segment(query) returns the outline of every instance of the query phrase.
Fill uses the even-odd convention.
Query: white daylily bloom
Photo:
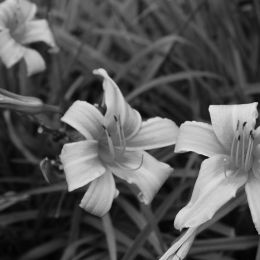
[[[113,200],[118,194],[112,173],[122,179],[137,186],[141,192],[140,199],[145,203],[150,203],[156,193],[168,177],[172,171],[171,167],[164,163],[160,162],[143,150],[156,148],[175,144],[178,132],[178,128],[175,123],[170,120],[157,117],[143,122],[139,113],[135,110],[131,108],[124,98],[118,87],[104,69],[99,69],[92,72],[103,77],[104,102],[106,113],[103,115],[97,107],[87,102],[81,101],[76,101],[63,116],[61,120],[79,131],[87,140],[65,144],[62,150],[60,157],[63,164],[69,191],[82,187],[90,183],[89,187],[82,200],[80,206],[86,210],[96,215],[101,216],[105,214],[110,208]]]
[[[30,48],[24,46],[24,45],[41,41],[50,46],[53,51],[57,50],[57,47],[48,23],[45,19],[34,20],[37,9],[36,5],[26,0],[6,0],[0,4],[0,58],[8,69],[24,58],[27,68],[27,74],[30,75],[45,70],[45,63],[41,55],[36,51]]]
[[[202,164],[193,192],[190,202],[178,213],[175,219],[175,228],[180,229],[187,227],[197,227],[212,218],[216,211],[228,201],[235,196],[238,189],[244,185],[251,213],[256,229],[260,234],[260,204],[259,200],[260,192],[260,128],[255,129],[256,119],[258,115],[257,110],[257,103],[249,103],[251,104],[233,105],[211,105],[209,109],[212,125],[204,123],[194,122],[186,122],[180,127],[180,131],[175,150],[177,152],[193,151],[208,157]]]

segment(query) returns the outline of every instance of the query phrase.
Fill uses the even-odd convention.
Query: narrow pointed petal
[[[72,105],[66,112],[62,118],[61,119],[61,120],[77,130],[78,131],[85,137],[88,139],[93,139],[97,140],[98,138],[104,130],[103,130],[102,126],[104,123],[104,118],[100,111],[95,107],[87,102],[83,101],[77,101],[72,104]]]
[[[139,150],[145,150],[158,148],[167,146],[175,144],[179,130],[176,124],[172,121],[168,119],[156,117],[143,122],[141,126],[140,131],[126,142],[126,149],[130,151]]]
[[[140,114],[134,109],[130,107],[130,106],[125,100],[119,88],[113,80],[112,80],[104,69],[98,69],[93,71],[94,74],[102,76],[104,79],[103,83],[104,95],[104,101],[106,105],[107,110],[106,111],[105,117],[107,120],[108,124],[114,124],[114,116],[120,117],[120,119],[124,132],[125,138],[128,139],[135,135],[138,131],[140,129],[142,120]]]
[[[246,174],[241,173],[233,172],[227,169],[226,174],[224,173],[225,165],[225,160],[226,156],[222,155],[216,155],[208,159],[207,159],[202,163],[198,178],[195,184],[192,196],[190,201],[176,216],[174,224],[177,229],[182,229],[186,227],[197,227],[202,224],[209,220],[213,217],[217,210],[232,198],[236,195],[236,191],[243,185],[244,185],[247,180]]]
[[[118,193],[117,188],[116,190],[114,179],[111,172],[107,171],[107,172],[97,179],[92,182],[88,188],[88,189],[80,203],[80,207],[93,214],[100,217],[104,216],[110,209],[114,198],[117,197]]]
[[[90,140],[86,141],[81,141],[72,143],[68,143],[63,146],[60,157],[62,163],[64,168],[65,175],[67,182],[68,186],[68,190],[71,191],[86,185],[95,179],[99,177],[105,173],[105,168],[99,158],[98,153],[98,143],[94,140]]]
[[[247,134],[255,127],[256,119],[258,117],[257,106],[257,102],[254,103],[238,105],[210,105],[209,109],[212,125],[215,133],[217,137],[224,147],[229,151],[230,151],[232,144],[233,137],[238,125],[243,125],[246,121],[245,130]]]
[[[115,175],[131,184],[135,184],[140,190],[139,199],[146,204],[148,204],[151,202],[155,195],[173,171],[173,170],[168,164],[162,163],[146,152],[125,152],[124,156],[121,160],[120,165],[117,165],[111,168],[112,171]]]
[[[260,178],[257,178],[251,174],[247,183],[245,186],[246,193],[249,206],[254,224],[259,235],[260,233],[260,199],[259,201],[260,195]]]
[[[19,26],[25,22],[34,18],[35,14],[36,14],[37,8],[35,4],[26,0],[6,0],[0,4],[0,28],[7,27],[12,29],[18,26]]]
[[[9,68],[16,64],[19,60],[21,60],[24,55],[25,51],[25,48],[16,42],[14,41],[9,32],[9,30],[5,29],[1,31],[0,32],[0,58],[7,68]]]
[[[24,59],[26,64],[27,70],[27,75],[30,76],[37,73],[44,71],[46,67],[45,62],[42,57],[38,52],[34,50],[29,48],[25,48]]]
[[[215,134],[211,125],[204,123],[192,121],[193,122],[187,121],[180,126],[179,133],[175,147],[175,152],[187,152],[191,151],[209,157],[213,156],[217,154],[225,154],[225,149],[218,140]]]
[[[24,26],[24,32],[19,35],[19,39],[22,44],[28,44],[41,41],[42,42],[44,42],[52,48],[57,48],[54,38],[47,21],[42,19],[43,20],[35,20],[26,22]]]

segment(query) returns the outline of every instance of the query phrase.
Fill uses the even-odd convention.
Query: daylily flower
[[[40,41],[45,43],[50,46],[52,51],[56,51],[57,49],[54,39],[47,22],[45,19],[40,19],[36,20],[34,19],[37,9],[36,5],[26,0],[6,0],[0,4],[0,58],[7,68],[10,68],[23,58],[27,67],[27,74],[30,75],[45,70],[45,63],[41,55],[36,51],[30,48],[23,46],[25,45]]]
[[[79,131],[87,140],[65,144],[62,150],[60,158],[63,164],[69,191],[75,190],[88,184],[90,184],[80,204],[81,207],[95,215],[102,216],[110,209],[113,200],[118,194],[112,174],[130,183],[134,184],[139,188],[141,201],[145,203],[150,203],[156,193],[168,177],[172,171],[171,167],[164,163],[160,162],[143,150],[151,149],[171,145],[175,143],[178,132],[178,128],[175,123],[170,120],[157,117],[142,122],[140,114],[135,110],[131,108],[124,98],[118,87],[103,68],[93,71],[94,74],[102,76],[104,79],[103,83],[105,112],[104,114],[97,107],[87,102],[81,101],[76,101],[63,116],[61,120]]]
[[[245,186],[245,189],[253,221],[258,232],[260,235],[260,204],[259,200],[260,192],[260,128],[255,129],[256,119],[258,117],[257,108],[257,103],[249,103],[251,104],[233,105],[211,105],[209,109],[212,125],[206,123],[194,122],[186,122],[181,125],[178,139],[175,150],[177,152],[184,152],[191,151],[210,157],[203,161],[193,192],[190,202],[177,214],[174,225],[177,229],[188,228],[194,228],[211,219],[218,209],[235,196],[238,189]]]

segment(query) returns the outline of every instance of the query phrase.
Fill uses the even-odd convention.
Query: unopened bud
[[[2,108],[14,110],[23,112],[32,113],[39,113],[43,111],[44,105],[44,104],[39,98],[26,96],[19,95],[8,91],[4,89],[0,89],[0,107]]]

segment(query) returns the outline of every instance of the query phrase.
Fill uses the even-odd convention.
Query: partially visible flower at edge
[[[164,254],[159,260],[170,260],[168,259],[175,260],[183,260],[187,255],[190,249],[195,238],[197,232],[197,228],[189,228],[178,240],[173,243],[173,244]]]
[[[39,53],[31,48],[25,47],[24,45],[40,41],[45,43],[52,48],[50,50],[54,52],[58,50],[52,33],[49,27],[47,20],[43,19],[34,19],[37,9],[36,5],[26,0],[6,0],[0,4],[0,58],[7,68],[10,68],[23,58],[26,64],[28,76],[43,71],[46,67],[45,62]]]
[[[114,175],[128,182],[136,185],[140,191],[140,200],[147,204],[151,202],[154,196],[173,170],[170,166],[164,163],[160,162],[144,150],[152,149],[175,144],[178,132],[178,128],[174,122],[168,119],[156,117],[143,122],[139,113],[135,110],[131,108],[124,98],[118,87],[104,69],[99,69],[92,72],[103,77],[103,88],[104,92],[103,101],[106,112],[103,115],[97,107],[87,102],[81,101],[76,101],[63,116],[61,120],[71,126],[82,134],[87,139],[79,142],[68,143],[64,145],[60,156],[64,169],[69,191],[75,190],[88,184],[90,184],[80,204],[81,207],[95,215],[102,216],[108,212],[111,207],[113,200],[119,193],[115,186]]]
[[[203,161],[193,191],[190,201],[177,215],[174,222],[175,228],[180,229],[186,228],[191,229],[195,229],[212,218],[219,209],[232,198],[236,196],[237,190],[244,186],[246,193],[249,206],[256,230],[260,235],[260,204],[259,200],[260,190],[260,126],[255,130],[256,118],[258,117],[257,106],[257,102],[253,103],[237,105],[211,105],[209,109],[212,125],[205,123],[192,121],[183,123],[180,127],[178,139],[175,148],[175,152],[186,152],[190,151],[210,157]]]

